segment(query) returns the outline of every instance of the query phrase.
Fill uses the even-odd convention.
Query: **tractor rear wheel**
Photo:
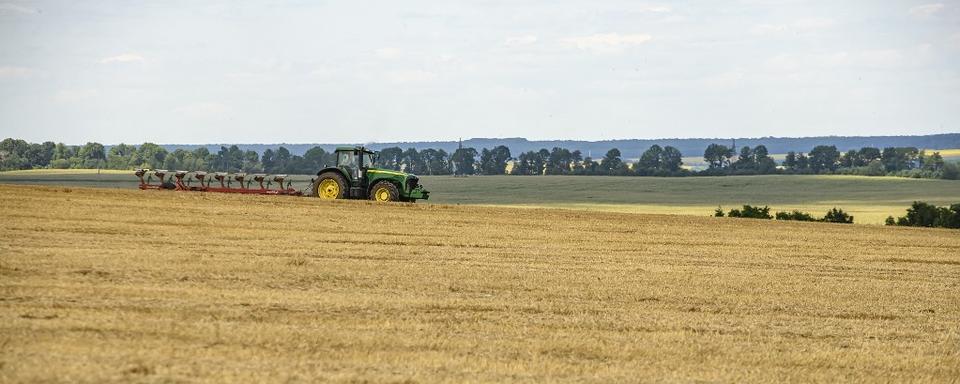
[[[370,199],[378,202],[399,201],[399,191],[395,184],[388,181],[379,181],[370,189]]]
[[[325,172],[320,175],[314,186],[314,191],[316,196],[324,200],[343,199],[347,188],[346,182],[342,176],[335,172]]]

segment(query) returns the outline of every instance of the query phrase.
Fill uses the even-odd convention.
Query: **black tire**
[[[345,197],[347,189],[348,189],[346,181],[343,176],[336,172],[323,172],[318,178],[313,187],[313,192],[316,197],[323,199],[342,199]],[[335,182],[337,187],[335,191],[330,188],[329,182],[331,181]],[[321,190],[321,185],[325,186],[327,190]]]
[[[385,201],[394,202],[399,201],[399,191],[395,184],[388,181],[380,181],[373,185],[369,192],[369,199],[376,201]]]

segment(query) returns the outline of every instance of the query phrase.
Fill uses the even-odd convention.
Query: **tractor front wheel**
[[[321,174],[314,187],[316,196],[324,200],[343,199],[346,191],[346,183],[344,179],[340,174],[333,172],[326,172]]]
[[[370,199],[378,202],[399,201],[399,191],[395,184],[388,181],[381,181],[373,185],[370,191]]]

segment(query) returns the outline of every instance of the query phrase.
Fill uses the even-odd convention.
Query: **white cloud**
[[[381,48],[376,50],[375,52],[378,57],[384,59],[393,59],[399,57],[401,53],[400,49],[393,47],[387,47]]]
[[[948,38],[948,43],[954,47],[960,48],[960,32],[956,33],[955,33]]]
[[[100,60],[100,63],[112,63],[116,62],[120,63],[129,62],[141,62],[146,61],[144,57],[140,55],[131,53],[125,53],[118,55],[104,58]]]
[[[505,39],[504,44],[508,46],[517,46],[530,45],[535,43],[538,41],[538,37],[534,35],[524,35],[522,36],[512,36]]]
[[[0,79],[5,78],[23,78],[28,77],[36,73],[36,71],[30,68],[22,67],[4,66],[0,68]]]
[[[397,71],[390,71],[386,73],[386,77],[389,82],[397,84],[417,83],[431,81],[437,77],[436,73],[420,70],[399,70]]]
[[[181,106],[173,109],[173,112],[180,115],[192,118],[215,119],[220,119],[228,117],[232,109],[228,106],[224,104],[216,102],[199,102]]]
[[[823,30],[832,28],[836,25],[836,21],[828,18],[803,18],[790,23],[776,24],[771,24],[767,23],[754,26],[750,32],[757,35],[764,35],[795,34],[808,35]]]
[[[609,34],[597,34],[586,36],[572,37],[561,39],[560,42],[566,45],[574,47],[578,49],[604,53],[614,53],[621,52],[628,47],[642,44],[651,40],[653,36],[646,34],[631,34],[621,35],[614,32]]]
[[[61,89],[56,92],[54,98],[57,102],[68,103],[78,102],[95,98],[99,96],[99,90],[95,89]]]
[[[912,7],[907,11],[911,16],[924,18],[932,16],[942,10],[945,6],[941,3],[931,3]]]
[[[338,71],[336,69],[328,67],[319,67],[312,70],[307,73],[307,77],[312,79],[327,80],[335,79],[338,75]]]
[[[832,28],[836,24],[835,20],[827,18],[806,18],[798,20],[793,23],[794,27],[805,30],[816,30]]]
[[[22,6],[16,4],[8,3],[0,3],[0,14],[39,14],[40,12],[39,10]]]
[[[672,9],[668,6],[647,6],[645,7],[641,7],[640,11],[642,12],[661,13],[668,13],[672,11]]]
[[[729,88],[741,85],[744,81],[745,77],[744,73],[737,71],[732,72],[728,72],[716,74],[703,79],[703,84],[706,86],[716,88]]]
[[[845,51],[825,54],[784,54],[778,55],[766,61],[766,65],[773,70],[792,72],[796,71],[847,68],[893,69],[907,64],[903,53],[895,49],[884,49],[882,50],[869,50],[849,52]]]

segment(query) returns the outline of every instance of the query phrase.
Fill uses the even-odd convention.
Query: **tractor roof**
[[[343,146],[339,147],[336,147],[335,151],[353,151],[362,150],[363,152],[370,153],[374,153],[374,152],[361,146],[349,147],[351,146]]]

